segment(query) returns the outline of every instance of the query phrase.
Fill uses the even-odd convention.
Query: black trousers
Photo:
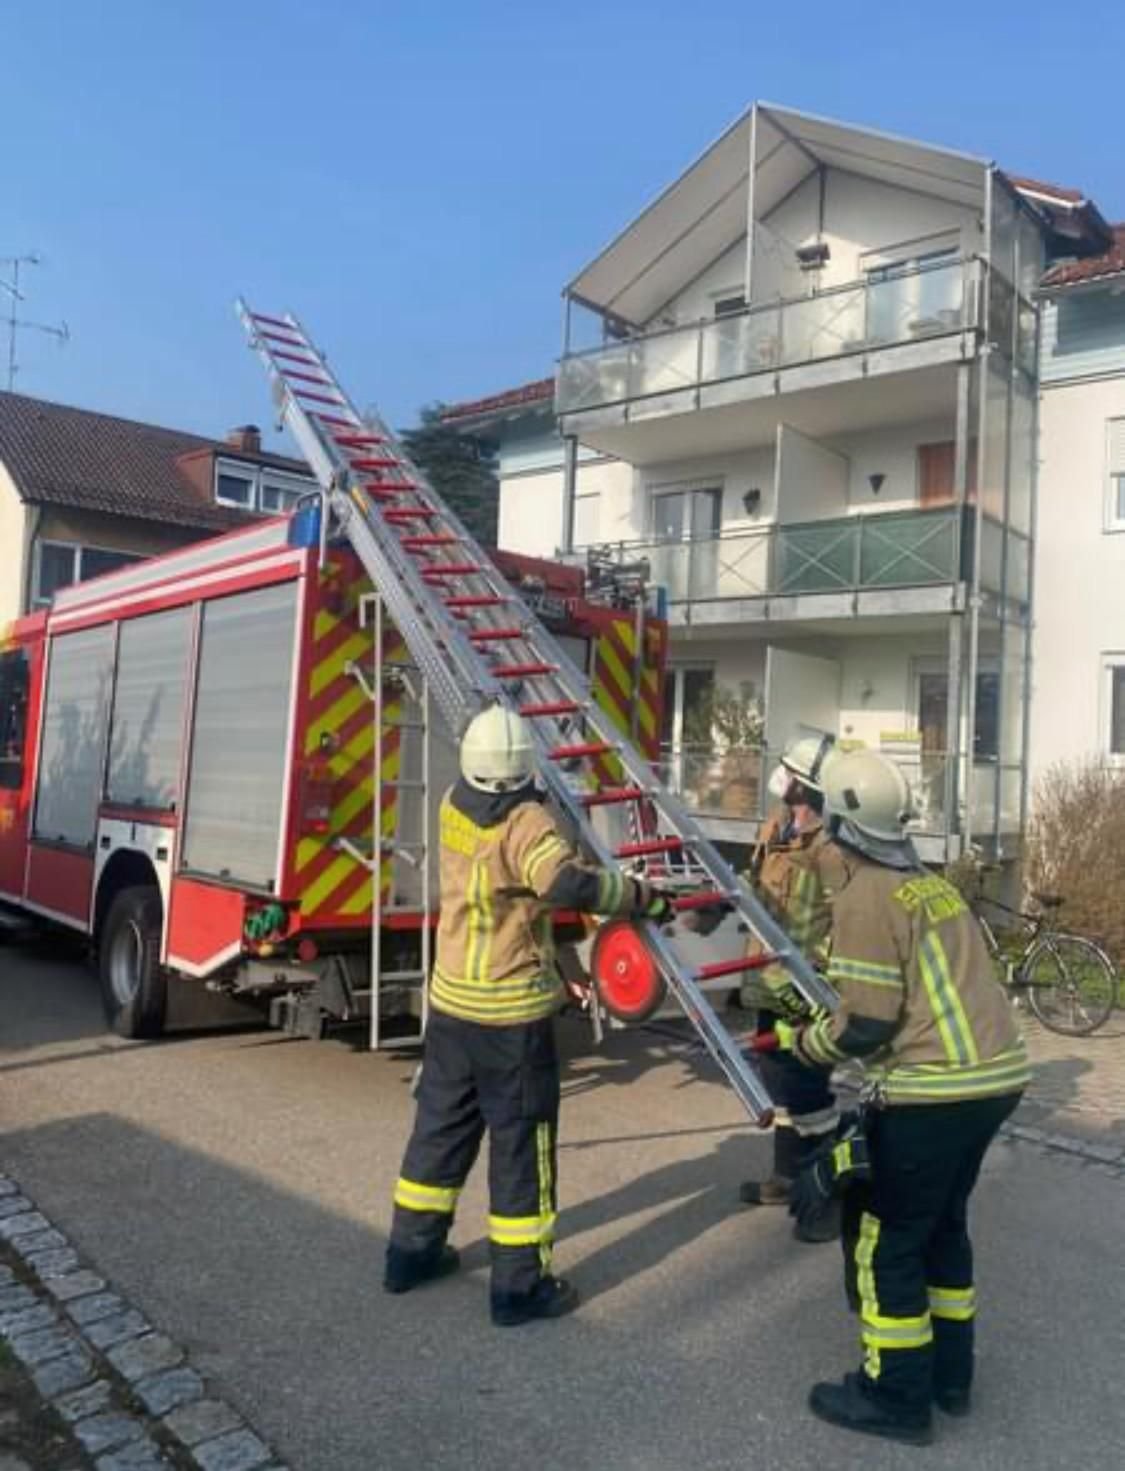
[[[490,1239],[493,1297],[529,1292],[549,1270],[557,1207],[556,1151],[560,1082],[553,1023],[550,1019],[513,1026],[483,1026],[433,1011],[428,1022],[415,1121],[396,1188],[390,1244],[402,1251],[426,1254],[440,1249],[452,1223],[459,1193],[477,1156],[485,1131],[489,1134]]]
[[[990,1142],[1019,1102],[1019,1093],[994,1098],[873,1110],[867,1117],[872,1180],[851,1189],[845,1197],[843,1238],[848,1296],[858,1307],[864,1356],[863,1371],[869,1391],[895,1408],[928,1409],[934,1389],[968,1389],[972,1378],[976,1302],[971,1241],[968,1232],[968,1202]]]

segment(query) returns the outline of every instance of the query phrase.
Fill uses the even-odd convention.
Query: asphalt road
[[[378,1287],[390,1196],[410,1116],[411,1058],[353,1051],[346,1042],[293,1042],[266,1031],[189,1032],[156,1045],[126,1044],[104,1034],[95,986],[79,964],[52,947],[0,948],[0,1169],[9,1170],[111,1280],[181,1344],[298,1471],[465,1471],[492,1466],[634,1471],[851,1466],[890,1471],[928,1457],[946,1471],[1117,1469],[1124,1443],[1125,1187],[1081,1162],[1012,1145],[995,1147],[977,1197],[975,1230],[982,1301],[977,1413],[967,1422],[940,1422],[940,1448],[920,1451],[847,1436],[813,1420],[804,1409],[808,1384],[856,1365],[855,1329],[843,1306],[836,1248],[796,1246],[781,1213],[743,1210],[733,1203],[738,1179],[765,1164],[767,1141],[744,1127],[732,1095],[682,1046],[639,1032],[594,1055],[580,1030],[570,1030],[560,1165],[564,1209],[556,1262],[584,1291],[584,1308],[565,1322],[502,1332],[488,1324],[481,1181],[467,1189],[455,1235],[468,1267],[459,1277],[405,1298],[387,1299]]]

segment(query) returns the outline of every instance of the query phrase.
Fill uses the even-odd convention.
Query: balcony
[[[932,509],[855,515],[725,534],[713,538],[679,542],[620,542],[597,550],[622,563],[648,563],[649,581],[664,589],[673,624],[723,623],[756,617],[838,616],[869,612],[940,611],[951,606],[954,587],[972,579],[975,508],[947,506]],[[981,588],[999,597],[1007,574],[1008,601],[1026,605],[1031,548],[1027,539],[1009,530],[1007,568],[1004,564],[1004,527],[987,515],[982,517]],[[903,607],[904,590],[944,589],[937,597],[922,595],[911,610]]]
[[[724,404],[753,396],[752,380],[835,360],[849,360],[857,374],[869,371],[872,354],[898,354],[906,367],[939,363],[960,355],[959,335],[977,325],[983,265],[974,256],[870,272],[864,280],[828,289],[816,295],[750,306],[742,311],[683,327],[669,328],[562,358],[558,374],[557,409],[563,418],[627,404],[632,418]],[[904,355],[901,350],[909,345],[934,347],[943,341],[950,349]]]

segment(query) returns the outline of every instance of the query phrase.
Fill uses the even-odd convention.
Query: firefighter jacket
[[[830,1066],[849,1058],[861,1058],[886,1104],[921,1104],[957,1101],[1018,1092],[1030,1081],[1027,1053],[1006,994],[998,980],[978,924],[960,893],[945,879],[929,872],[890,869],[841,847],[845,879],[833,900],[832,946],[827,976],[839,992],[841,1005],[833,1015],[820,1017],[798,1035],[797,1056],[813,1065]]]
[[[563,988],[554,965],[552,908],[604,914],[641,912],[649,896],[645,886],[612,870],[599,870],[581,862],[533,787],[502,795],[481,793],[462,780],[443,798],[439,819],[441,905],[429,1002],[439,1012],[486,1025],[511,1025],[539,1020],[558,1010]]]
[[[819,816],[797,832],[787,829],[788,811],[783,806],[769,816],[761,832],[751,871],[757,893],[806,958],[814,962],[825,959],[830,930],[832,894],[847,877],[839,848],[829,840]],[[807,1013],[807,1005],[793,986],[783,965],[774,965],[752,973],[742,989],[742,1003],[795,1017]],[[763,946],[754,938],[747,947],[749,955],[760,954]]]

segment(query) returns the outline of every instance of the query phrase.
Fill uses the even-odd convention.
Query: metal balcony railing
[[[556,406],[560,415],[656,396],[853,353],[860,353],[964,330],[977,324],[982,266],[976,257],[959,258],[872,271],[861,281],[827,289],[814,296],[749,306],[743,311],[681,327],[669,328],[563,357],[558,374]]]

